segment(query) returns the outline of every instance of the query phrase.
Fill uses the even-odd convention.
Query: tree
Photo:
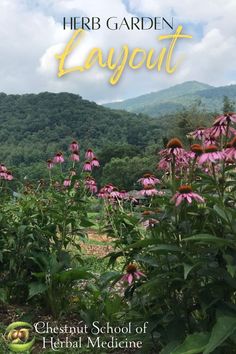
[[[226,96],[224,96],[223,101],[223,113],[225,114],[231,112],[233,112],[235,108],[235,102],[231,100]]]

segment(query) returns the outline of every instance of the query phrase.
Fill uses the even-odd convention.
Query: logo
[[[32,325],[26,322],[14,322],[7,327],[4,336],[5,341],[8,348],[13,352],[23,353],[30,350],[33,346],[35,342],[35,337],[33,333],[33,329]]]

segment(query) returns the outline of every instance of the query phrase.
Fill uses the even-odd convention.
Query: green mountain
[[[82,149],[81,156],[84,150],[91,147],[97,151],[99,160],[104,164],[114,156],[121,158],[125,156],[132,157],[143,153],[145,147],[151,144],[157,144],[162,138],[162,128],[155,119],[143,115],[112,110],[83,99],[78,95],[67,93],[50,93],[46,92],[38,94],[12,95],[0,94],[0,163],[4,163],[12,170],[16,176],[36,179],[47,175],[46,160],[53,157],[57,151],[64,151],[69,157],[68,146],[73,139],[77,139],[80,143]]]
[[[176,85],[167,89],[155,92],[119,102],[109,103],[105,105],[107,107],[124,110],[131,112],[141,113],[156,117],[175,112],[181,111],[184,109],[189,109],[192,105],[197,104],[203,110],[210,112],[220,112],[222,109],[222,103],[224,96],[228,96],[232,100],[236,100],[236,85],[232,85],[220,87],[215,87],[195,81],[190,81],[177,85]]]

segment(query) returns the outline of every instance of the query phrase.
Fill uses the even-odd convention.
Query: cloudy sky
[[[57,92],[66,91],[80,94],[83,97],[100,103],[120,100],[159,90],[189,80],[196,80],[217,86],[236,83],[236,22],[234,18],[236,13],[236,0],[230,0],[115,0],[0,0],[0,52],[0,70],[1,74],[0,91],[8,93],[35,93],[45,91]],[[184,32],[193,36],[192,40],[183,40],[178,46],[175,55],[177,59],[184,54],[184,60],[176,72],[172,75],[163,72],[148,71],[144,68],[136,71],[126,68],[120,82],[114,86],[109,85],[109,78],[112,73],[106,69],[102,69],[96,66],[89,71],[82,73],[72,73],[61,78],[57,77],[58,62],[55,58],[55,53],[61,53],[73,32],[69,30],[63,31],[62,20],[64,16],[97,16],[103,20],[114,15],[120,20],[124,17],[139,16],[155,17],[163,16],[169,19],[173,16],[175,28],[179,24],[183,25]],[[109,31],[105,27],[98,31],[87,31],[83,39],[71,56],[67,65],[81,65],[92,47],[101,47],[105,55],[112,46],[119,55],[122,45],[128,44],[130,49],[137,47],[147,50],[154,47],[157,55],[163,45],[158,39],[159,35],[168,33],[167,28],[163,31],[128,31],[124,29],[120,31]]]

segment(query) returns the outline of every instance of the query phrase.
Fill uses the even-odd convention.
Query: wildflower
[[[206,146],[203,153],[199,158],[199,164],[203,164],[207,162],[210,162],[215,163],[219,160],[222,160],[224,157],[224,153],[221,151],[219,151],[217,146],[215,145],[208,145],[210,146]]]
[[[189,134],[193,136],[192,137],[196,139],[201,140],[206,137],[208,136],[208,132],[207,128],[201,127],[198,128],[194,131]]]
[[[224,151],[227,162],[228,161],[232,160],[232,162],[236,161],[236,136],[235,136],[226,147],[226,149]]]
[[[13,176],[11,172],[12,171],[6,171],[5,179],[9,181],[13,180]]]
[[[196,156],[200,156],[203,152],[203,147],[201,145],[197,144],[193,144],[192,146],[191,144],[191,153],[192,151],[195,155]]]
[[[227,123],[221,123],[218,121],[213,124],[213,127],[209,128],[209,137],[214,140],[215,139],[216,139],[222,135],[228,136],[226,137],[232,136],[233,133],[234,135],[234,129],[230,127],[229,128]]]
[[[47,162],[47,167],[48,169],[52,169],[54,165],[52,160],[50,159],[48,159]]]
[[[180,186],[177,193],[173,196],[172,201],[174,201],[176,206],[180,205],[185,199],[187,202],[187,203],[191,204],[194,199],[196,202],[203,203],[205,199],[198,194],[192,191],[192,187],[188,185],[183,185],[181,186]]]
[[[71,184],[71,180],[68,178],[66,178],[63,183],[64,187],[69,187]]]
[[[6,171],[0,170],[0,178],[2,179],[6,179]]]
[[[209,136],[205,138],[204,143],[205,146],[213,145],[217,145],[217,138],[212,135],[209,135]]]
[[[115,188],[112,184],[108,184],[106,185],[102,188],[100,190],[98,194],[98,197],[103,199],[108,198],[110,194]]]
[[[186,153],[184,149],[181,141],[177,138],[172,138],[168,143],[166,149],[161,150],[159,154],[160,154],[162,158],[167,159],[165,160],[171,163],[174,159],[175,161],[175,162],[179,159],[185,159],[185,155]]]
[[[114,187],[110,194],[111,197],[115,199],[119,199],[120,197],[120,193],[117,188]]]
[[[85,158],[88,160],[92,160],[95,156],[95,155],[92,149],[88,149],[85,154]]]
[[[172,140],[171,138],[167,144],[167,148],[170,149],[183,148],[182,142],[177,138],[173,138]]]
[[[71,156],[71,160],[75,162],[79,162],[80,160],[79,154],[78,151],[73,151],[72,155]]]
[[[63,163],[64,162],[64,158],[61,152],[58,152],[55,156],[53,160],[53,163],[58,164],[59,163]]]
[[[2,172],[6,172],[7,170],[6,166],[4,164],[0,164],[0,171]]]
[[[104,186],[104,190],[106,193],[110,193],[114,190],[115,186],[114,188],[113,184],[109,183],[111,184],[107,184]]]
[[[216,123],[223,124],[227,124],[232,123],[230,122],[236,123],[236,113],[231,113],[233,112],[225,114],[224,114],[217,117],[215,120],[214,124],[218,124]]]
[[[152,185],[148,185],[144,187],[144,189],[139,192],[141,196],[151,196],[160,195],[162,193],[163,195],[163,192],[156,191],[158,190]]]
[[[92,167],[100,167],[100,164],[96,157],[95,157],[90,161],[92,162],[90,162]]]
[[[91,177],[87,177],[85,181],[85,187],[92,193],[97,193],[97,187],[95,179]]]
[[[103,199],[107,198],[108,194],[105,192],[103,188],[101,189],[100,190],[98,194],[98,197]]]
[[[77,141],[75,140],[73,141],[72,142],[69,147],[69,149],[72,153],[80,151],[79,150],[79,145]]]
[[[83,169],[83,171],[91,172],[92,170],[92,166],[90,162],[88,161],[87,160],[84,164]]]
[[[141,279],[139,278],[145,275],[140,271],[138,269],[136,265],[132,263],[127,266],[126,271],[127,273],[122,277],[122,281],[127,282],[128,282],[129,285],[137,279]]]
[[[120,197],[121,199],[125,199],[128,198],[128,194],[125,190],[121,190],[120,193]]]
[[[138,180],[138,182],[140,182],[143,186],[143,187],[151,185],[154,186],[158,183],[160,183],[160,180],[153,175],[149,174],[145,174],[143,177]]]
[[[162,158],[159,162],[157,166],[157,169],[164,170],[164,171],[168,171],[170,170],[170,166],[171,160],[167,158]]]

